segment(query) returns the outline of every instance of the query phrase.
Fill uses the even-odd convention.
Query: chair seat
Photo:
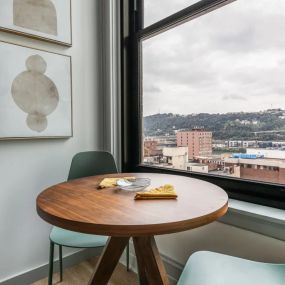
[[[200,285],[251,285],[255,284],[270,285],[285,285],[285,264],[271,264],[251,261],[240,258],[225,255],[211,252],[202,251],[193,254],[189,259],[177,284],[178,285],[187,285],[191,284]]]
[[[71,231],[56,227],[53,227],[50,236],[51,241],[59,245],[70,247],[81,248],[88,248],[104,246],[106,243],[108,237],[96,235],[85,234],[77,232]]]

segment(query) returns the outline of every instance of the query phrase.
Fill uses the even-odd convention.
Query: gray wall
[[[73,77],[73,101],[74,137],[70,139],[28,140],[14,141],[0,141],[0,278],[0,282],[19,274],[33,269],[47,263],[48,259],[48,237],[51,227],[37,216],[35,205],[36,197],[43,189],[51,185],[66,180],[72,156],[79,151],[98,149],[102,148],[103,141],[102,136],[101,94],[99,90],[100,70],[99,43],[98,25],[99,17],[97,17],[98,7],[98,1],[90,0],[79,1],[72,0],[73,47],[68,48],[1,32],[0,40],[2,40],[60,53],[72,55]],[[70,254],[72,250],[67,250],[64,254]]]

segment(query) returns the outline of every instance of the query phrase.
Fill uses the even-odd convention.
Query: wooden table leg
[[[140,275],[140,285],[169,285],[168,277],[163,263],[160,256],[155,240],[153,236],[149,236],[147,237],[133,237],[133,240],[137,258],[139,275]]]
[[[124,250],[127,245],[130,238],[131,237],[110,237],[96,265],[95,271],[92,278],[89,283],[89,285],[107,285],[108,282]]]
[[[143,257],[140,253],[140,245],[139,238],[134,237],[133,240],[134,247],[136,255],[137,265],[139,279],[140,283],[138,284],[143,285],[147,285],[148,283],[146,272],[145,261],[144,262]]]

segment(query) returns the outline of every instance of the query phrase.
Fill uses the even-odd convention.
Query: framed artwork
[[[64,138],[72,136],[72,98],[71,57],[69,56],[53,53],[0,41],[0,139],[48,138]]]
[[[71,46],[72,44],[71,17],[71,0],[0,0],[0,30],[14,33],[57,43],[64,45]]]

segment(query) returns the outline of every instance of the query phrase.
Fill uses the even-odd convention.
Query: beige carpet
[[[63,282],[59,284],[59,274],[55,272],[53,279],[53,284],[68,285],[87,285],[92,274],[95,266],[96,261],[97,260],[93,259],[88,261],[83,262],[80,264],[64,270]],[[132,272],[127,272],[126,269],[123,265],[119,264],[114,272],[110,281],[108,284],[111,285],[134,285],[139,284],[137,280],[136,274]],[[36,282],[31,285],[48,285],[47,278]]]

